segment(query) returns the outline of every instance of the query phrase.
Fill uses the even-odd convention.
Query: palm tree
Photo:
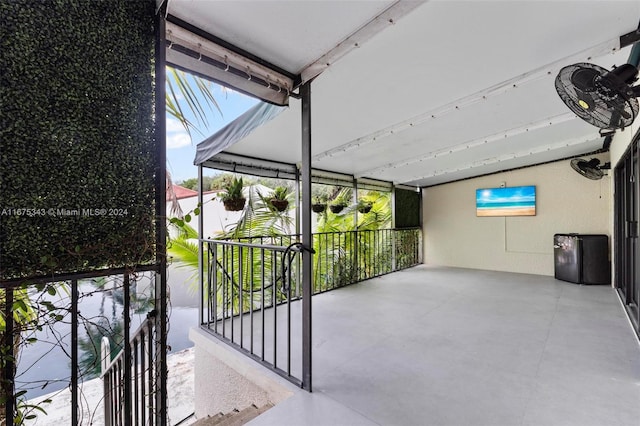
[[[216,111],[223,115],[221,110],[213,94],[213,83],[207,80],[167,66],[166,93],[165,98],[166,112],[180,122],[191,139],[193,130],[201,134],[200,126],[207,130],[209,124],[208,113]],[[183,213],[173,190],[173,184],[170,172],[166,170],[166,192],[170,202],[172,215],[181,217]],[[189,119],[185,111],[189,112],[194,118],[195,122]]]
[[[208,113],[215,109],[222,116],[223,114],[213,94],[213,87],[211,82],[200,77],[189,74],[182,71],[167,66],[166,93],[166,111],[181,123],[189,135],[192,136],[192,131],[196,131],[202,134],[200,130],[200,125],[207,129],[209,125]],[[195,123],[187,118],[185,110],[189,111],[195,118]]]

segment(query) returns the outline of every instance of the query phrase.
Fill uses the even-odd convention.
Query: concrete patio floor
[[[581,286],[556,280],[552,277],[438,267],[420,266],[316,296],[313,301],[313,394],[297,389],[294,395],[249,423],[253,426],[270,425],[639,425],[640,418],[640,347],[613,289],[606,286]]]

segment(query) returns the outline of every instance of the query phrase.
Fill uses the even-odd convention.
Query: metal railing
[[[300,311],[292,312],[292,301],[296,299],[299,292],[299,263],[297,259],[301,251],[301,245],[296,243],[286,246],[259,244],[249,244],[231,241],[203,240],[207,248],[206,266],[207,264],[206,286],[201,287],[203,304],[200,321],[212,334],[237,348],[264,365],[298,385],[302,385],[299,365],[292,366],[292,317],[301,315]]]
[[[66,387],[70,390],[69,412],[73,424],[87,424],[92,422],[99,401],[93,407],[82,392],[82,381],[92,378],[94,366],[98,375],[102,358],[111,362],[109,355],[92,354],[94,349],[99,352],[100,343],[93,344],[91,331],[98,333],[115,333],[110,338],[115,338],[116,331],[120,330],[122,341],[129,341],[131,324],[130,309],[146,310],[146,303],[157,305],[157,300],[150,294],[148,300],[140,300],[140,293],[133,294],[136,306],[130,306],[132,289],[145,280],[145,288],[153,290],[157,284],[157,265],[142,265],[137,267],[135,274],[123,268],[21,280],[17,279],[0,282],[0,314],[3,320],[0,329],[2,365],[0,395],[3,401],[0,413],[2,424],[13,425],[26,415],[39,415],[46,423],[46,414],[26,400],[30,392],[51,386],[56,394],[49,398],[55,401],[61,391]],[[69,377],[44,378],[36,381],[24,379],[23,375],[40,367],[39,361],[55,349],[69,357]],[[166,341],[166,336],[154,335],[143,346],[142,353],[148,353],[145,363],[151,378],[143,393],[156,398],[161,384],[158,378],[163,370],[158,362],[158,352],[161,342]],[[129,395],[132,389],[127,380],[119,380],[110,386],[112,397],[105,399],[105,409],[115,413],[118,408],[109,407],[112,403],[126,408],[124,395]],[[82,301],[98,294],[104,298],[107,293],[112,300],[113,318],[107,318],[104,314],[95,312],[88,306],[81,311]],[[119,358],[110,365],[125,377],[132,377],[131,371],[138,371],[138,355],[126,356],[121,354]],[[49,348],[46,353],[32,352],[21,360],[27,359],[26,365],[21,367],[17,361],[22,350],[29,351],[40,339],[44,339],[39,348]],[[156,410],[145,423],[125,422],[110,424],[151,424],[162,423],[165,413],[164,407],[161,411]],[[149,315],[139,330],[153,330],[160,317]],[[26,320],[18,317],[15,307],[31,311],[33,318]],[[116,310],[122,315],[115,319]],[[153,333],[147,332],[149,339]]]
[[[296,235],[248,237],[228,240],[202,240],[204,251],[201,292],[202,305],[200,323],[205,330],[296,384],[301,385],[298,346],[301,340],[294,337],[300,331],[299,322],[304,314],[299,305],[293,302],[302,298],[301,246]],[[313,233],[313,295],[420,264],[421,233],[419,228]]]
[[[101,344],[101,378],[103,382],[105,426],[132,425],[154,425],[155,415],[154,407],[155,395],[155,384],[154,357],[156,350],[154,333],[155,327],[155,311],[152,311],[131,338],[128,345],[110,362],[111,347],[108,338],[103,337]]]
[[[352,231],[319,233],[313,234],[315,255],[313,267],[314,281],[313,287],[315,294],[383,275],[413,266],[420,263],[421,234],[419,228],[403,229],[357,230]]]

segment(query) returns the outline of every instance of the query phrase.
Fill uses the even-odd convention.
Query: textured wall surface
[[[423,189],[423,201],[424,263],[458,267],[548,275],[554,275],[553,252],[553,237],[555,233],[611,234],[612,224],[611,178],[607,176],[597,181],[586,179],[571,169],[568,160]],[[475,199],[476,189],[498,187],[503,181],[507,186],[536,185],[537,207],[536,216],[520,217],[476,217]],[[602,162],[608,161],[608,155],[598,155]]]

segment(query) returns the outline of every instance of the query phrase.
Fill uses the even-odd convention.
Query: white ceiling
[[[617,51],[618,37],[637,28],[640,17],[639,1],[432,1],[419,5],[334,63],[312,82],[312,135],[313,167],[412,185],[426,186],[591,152],[603,147],[598,129],[583,122],[570,113],[554,91],[554,77],[562,66],[577,62],[592,62],[607,67],[626,62],[630,50]],[[394,3],[387,1],[220,1],[170,0],[169,12],[197,27],[296,74]],[[289,109],[232,147],[228,152],[293,163],[300,162],[300,104],[293,99]]]

